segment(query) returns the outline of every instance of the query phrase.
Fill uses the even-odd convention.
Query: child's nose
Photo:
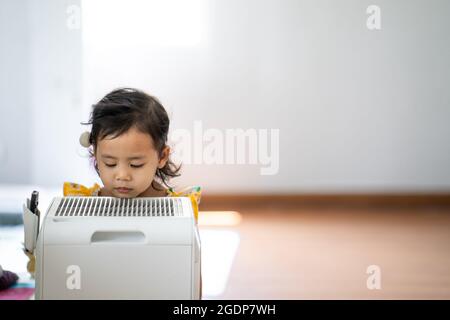
[[[131,176],[129,172],[130,171],[126,169],[128,168],[120,167],[119,167],[117,172],[116,175],[116,180],[124,181],[128,181],[131,180]]]

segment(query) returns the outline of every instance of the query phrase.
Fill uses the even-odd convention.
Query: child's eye
[[[145,164],[135,165],[131,164],[130,166],[134,168],[139,168],[143,166]],[[115,164],[110,164],[106,163],[104,164],[108,167],[114,167],[117,165]]]

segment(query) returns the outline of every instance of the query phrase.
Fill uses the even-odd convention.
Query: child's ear
[[[160,159],[159,160],[158,167],[159,169],[163,168],[166,164],[169,158],[170,152],[170,148],[169,146],[165,146],[161,153]]]

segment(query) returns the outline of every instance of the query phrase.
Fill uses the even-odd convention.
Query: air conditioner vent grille
[[[136,198],[130,199],[106,197],[63,197],[61,200],[56,211],[55,216],[62,217],[166,217],[183,216],[183,212],[181,199],[176,197],[160,198]]]

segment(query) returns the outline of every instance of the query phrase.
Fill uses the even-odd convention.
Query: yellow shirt
[[[201,188],[198,186],[190,186],[177,191],[172,188],[167,189],[167,196],[172,197],[178,197],[185,196],[190,198],[193,207],[194,215],[198,222],[198,205],[200,204],[201,194]],[[63,186],[63,196],[98,196],[101,187],[96,183],[90,188],[80,184],[69,182],[65,182]]]

